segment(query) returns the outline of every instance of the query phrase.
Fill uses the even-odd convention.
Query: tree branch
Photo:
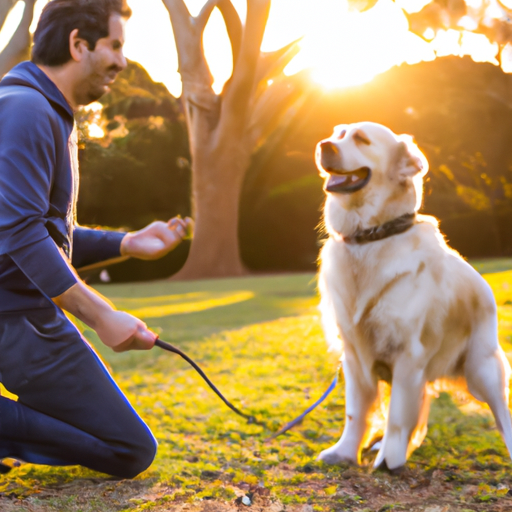
[[[217,7],[219,0],[208,0],[201,10],[199,14],[195,18],[197,26],[201,31],[202,34],[210,17],[214,8]]]
[[[29,29],[33,19],[35,0],[25,0],[25,6],[22,18],[18,27],[7,45],[0,55],[0,76],[6,73],[14,66],[23,60],[27,59],[29,56],[31,41],[31,37]]]
[[[300,50],[299,44],[302,39],[302,37],[273,52],[262,52],[258,65],[256,80],[257,85],[263,80],[265,82],[273,77],[282,73],[284,69],[297,54]]]
[[[270,0],[247,0],[247,16],[242,38],[239,57],[235,64],[231,81],[226,88],[224,106],[225,119],[229,122],[235,120],[239,123],[244,123],[251,93],[254,88],[257,67],[260,55],[260,49],[270,10]]]
[[[239,57],[243,31],[241,20],[236,10],[230,0],[219,0],[218,5],[217,6],[221,13],[225,22],[228,35],[231,45],[233,57],[233,70]]]
[[[261,93],[252,105],[250,122],[248,131],[252,142],[255,147],[259,147],[278,127],[288,115],[293,115],[291,109],[307,98],[309,89],[311,89],[310,82],[307,77],[307,71],[290,78],[283,75],[279,76],[276,80]]]
[[[181,75],[184,87],[186,83],[194,84],[204,87],[211,87],[213,80],[204,55],[202,43],[202,30],[194,18],[192,18],[183,0],[162,0],[169,13],[177,49],[179,68],[178,70]]]

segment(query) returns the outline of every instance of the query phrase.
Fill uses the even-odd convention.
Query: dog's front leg
[[[363,378],[364,374],[356,357],[351,352],[350,348],[346,346],[345,359],[343,363],[343,367],[345,382],[345,426],[341,438],[334,446],[321,452],[318,459],[330,464],[337,464],[348,461],[356,464],[360,464],[360,449],[368,431],[368,416],[377,396],[377,383],[364,382]]]
[[[375,468],[386,467],[390,470],[397,470],[406,464],[411,437],[423,416],[422,412],[426,406],[426,414],[428,414],[428,397],[426,397],[426,385],[424,369],[418,364],[405,357],[402,361],[398,360],[394,367],[390,405],[387,425],[381,448],[378,453],[374,464]]]

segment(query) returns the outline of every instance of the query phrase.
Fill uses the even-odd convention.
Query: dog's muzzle
[[[331,141],[325,141],[319,144],[319,159],[322,169],[326,171],[329,175],[325,184],[324,188],[327,192],[334,193],[353,193],[363,188],[369,181],[371,177],[371,169],[365,166],[351,171],[339,168],[340,157],[338,148]]]

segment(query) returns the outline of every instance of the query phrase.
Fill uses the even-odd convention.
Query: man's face
[[[118,14],[111,14],[109,21],[109,35],[98,40],[93,51],[86,51],[84,59],[80,62],[81,66],[83,79],[79,83],[75,92],[75,96],[78,104],[82,105],[86,105],[95,101],[109,91],[109,86],[113,83],[119,72],[125,68],[127,63],[123,53],[125,19]]]

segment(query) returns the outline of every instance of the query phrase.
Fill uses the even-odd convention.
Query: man
[[[155,455],[156,441],[147,427],[137,415],[92,350],[64,314],[65,309],[95,330],[103,343],[117,351],[152,348],[156,337],[143,322],[128,314],[114,309],[106,300],[80,280],[74,269],[103,260],[126,257],[153,259],[166,254],[182,241],[191,220],[172,219],[169,223],[157,222],[138,232],[123,234],[76,227],[74,218],[78,179],[76,140],[73,112],[103,95],[126,64],[123,54],[124,24],[131,13],[124,0],[51,0],[44,9],[34,36],[32,59],[13,68],[0,83],[0,380],[7,389],[18,396],[18,402],[0,396],[0,459],[11,457],[34,463],[57,465],[80,465],[123,478],[134,477],[150,465]],[[0,469],[6,472],[10,469],[3,464]]]

